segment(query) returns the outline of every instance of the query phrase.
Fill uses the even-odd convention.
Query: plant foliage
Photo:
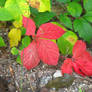
[[[2,47],[6,46],[6,45],[3,38],[0,36],[0,47]]]
[[[73,52],[72,50],[73,55],[72,58],[66,58],[66,60],[64,60],[64,62],[62,66],[61,67],[62,73],[65,74],[63,73],[72,74],[73,70],[71,69],[73,68],[75,72],[83,76],[92,76],[92,57],[88,51],[86,50],[86,46],[85,42],[81,41],[83,40],[78,40],[75,44],[73,48]]]
[[[38,30],[36,36],[35,33],[36,27],[34,21],[31,19],[24,17],[23,18],[23,24],[26,29],[27,29],[26,34],[26,35],[30,36],[30,34],[33,38],[33,40],[30,45],[27,46],[29,47],[24,48],[21,53],[21,59],[23,63],[23,64],[28,70],[33,68],[38,65],[38,64],[40,61],[41,60],[45,63],[49,65],[57,65],[57,64],[59,57],[59,50],[56,44],[56,43],[53,42],[48,39],[56,39],[58,38],[66,32],[63,29],[56,25],[51,23],[46,23],[41,25]]]

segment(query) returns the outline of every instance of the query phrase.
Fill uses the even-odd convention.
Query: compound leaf
[[[73,24],[75,32],[78,32],[80,37],[82,38],[89,43],[90,43],[90,41],[92,38],[92,27],[85,19],[82,18],[74,20],[74,23]]]

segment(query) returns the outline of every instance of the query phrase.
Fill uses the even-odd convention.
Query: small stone
[[[92,85],[89,85],[89,88],[92,88]]]
[[[61,71],[60,70],[56,70],[56,71],[53,75],[54,78],[58,77],[62,77]]]
[[[7,33],[4,33],[4,35],[7,35]]]
[[[84,83],[88,84],[88,81],[84,80]]]

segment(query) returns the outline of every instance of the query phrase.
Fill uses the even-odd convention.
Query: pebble
[[[31,86],[32,84],[32,86],[34,89],[35,91],[37,87],[37,84],[39,88],[41,88],[45,87],[45,84],[47,84],[49,80],[50,80],[55,77],[59,76],[63,76],[59,74],[61,74],[61,71],[59,70],[49,69],[45,68],[47,69],[43,69],[43,67],[39,66],[36,68],[30,71],[28,71],[23,67],[22,66],[22,65],[17,64],[16,61],[14,62],[12,62],[11,65],[14,71],[15,75],[15,76],[14,80],[12,78],[11,74],[7,65],[0,65],[0,71],[1,69],[0,73],[0,77],[1,76],[3,77],[6,76],[8,81],[9,81],[9,83],[14,83],[14,81],[15,80],[18,84],[18,85],[20,88],[22,83],[22,88],[25,88],[24,92],[31,92],[30,84]],[[79,92],[79,88],[81,87],[83,89],[87,89],[92,88],[92,84],[86,81],[87,80],[82,80],[78,78],[79,79],[75,79],[73,83],[70,87],[66,88],[60,89],[57,91],[56,90],[51,88],[49,91],[47,91],[47,88],[46,91],[48,92],[60,92],[61,89],[61,91],[62,92]],[[12,89],[14,89],[13,86],[13,84],[12,85]],[[42,91],[44,92],[43,89]],[[10,60],[9,62],[11,62]]]
[[[56,70],[56,71],[53,75],[54,78],[58,77],[62,77],[61,70]]]

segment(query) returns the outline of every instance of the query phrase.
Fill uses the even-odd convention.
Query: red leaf
[[[74,62],[71,64],[73,64],[73,68],[76,73],[81,75],[84,76],[86,75],[80,70],[80,69],[78,65]]]
[[[85,51],[81,56],[76,59],[78,59],[85,60],[89,62],[89,61],[92,62],[92,57],[88,51]]]
[[[78,62],[76,62],[77,66],[79,67],[81,72],[85,74],[87,76],[92,76],[92,62],[87,62],[82,60],[78,60]],[[79,62],[81,63],[78,63]],[[86,63],[85,64],[85,62],[86,62]]]
[[[59,50],[56,44],[53,42],[49,40],[39,39],[37,42],[37,48],[39,55],[40,59],[46,64],[51,65],[57,65],[59,57]]]
[[[62,36],[65,32],[62,28],[54,24],[50,23],[44,23],[46,24],[42,24],[39,28],[37,34],[38,37],[42,38],[55,39],[56,39]]]
[[[23,61],[23,65],[29,70],[37,66],[40,61],[37,51],[36,47],[36,43],[34,41],[27,47],[23,49],[25,50],[22,50],[21,55],[21,60]]]
[[[66,59],[64,62],[64,63],[61,68],[64,75],[64,73],[66,73],[71,74],[72,72],[71,65],[72,67],[76,73],[81,74],[79,75],[86,76],[84,75],[88,76],[92,76],[92,57],[89,52],[86,51],[86,45],[82,40],[78,40],[74,46],[73,51],[73,55],[72,59]],[[72,66],[71,64],[72,61]]]
[[[27,18],[23,16],[23,24],[26,29],[26,35],[30,36],[31,35],[35,35],[35,32],[36,28],[35,24],[33,20],[29,18]]]
[[[82,56],[75,61],[75,62],[80,68],[81,72],[82,72],[87,76],[92,76],[92,57],[89,52],[85,51]]]
[[[64,60],[64,62],[61,67],[62,73],[62,74],[66,73],[67,74],[72,74],[73,70],[72,72],[72,60],[70,58],[66,58],[68,59]]]
[[[86,45],[85,42],[81,41],[83,40],[78,40],[75,44],[73,48],[73,57],[71,58],[76,58],[80,56],[84,53],[86,49]]]

